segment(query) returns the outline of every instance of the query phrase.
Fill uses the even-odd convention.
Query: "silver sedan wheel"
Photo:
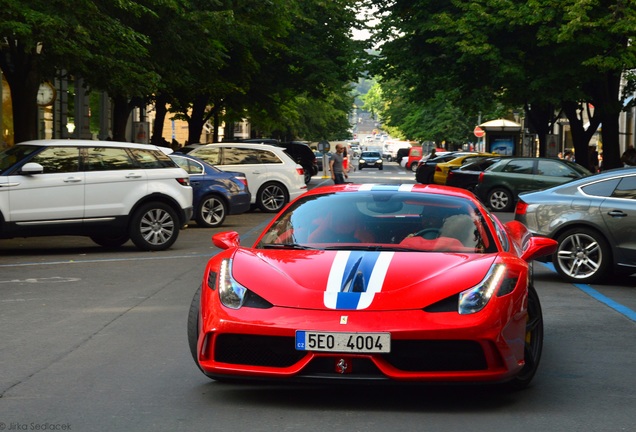
[[[599,279],[605,271],[610,261],[610,256],[609,247],[606,241],[600,234],[588,229],[581,229],[577,230],[571,230],[567,232],[559,238],[559,245],[553,261],[558,272],[566,279],[573,282],[591,282]]]

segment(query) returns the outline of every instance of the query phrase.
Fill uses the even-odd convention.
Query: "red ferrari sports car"
[[[531,235],[523,224],[513,221],[503,224],[465,190],[434,185],[400,185],[348,184],[313,189],[292,202],[273,219],[252,247],[241,246],[236,231],[214,234],[213,243],[223,250],[209,260],[188,314],[188,339],[193,358],[204,374],[213,379],[262,378],[285,380],[368,380],[438,382],[507,382],[517,387],[525,387],[535,375],[542,351],[543,325],[540,302],[532,283],[531,260],[555,251],[556,241]]]

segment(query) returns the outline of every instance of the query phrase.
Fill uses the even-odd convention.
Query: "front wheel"
[[[198,225],[202,227],[211,228],[221,226],[227,214],[227,206],[223,200],[217,196],[210,196],[203,198],[195,210],[195,219]]]
[[[416,172],[418,167],[418,163],[416,162],[415,162],[411,164],[410,169],[411,171],[415,173]]]
[[[174,244],[178,236],[180,227],[178,215],[174,209],[166,204],[158,202],[143,204],[132,216],[129,231],[130,238],[133,242],[140,250],[149,251],[159,251],[167,249]]]
[[[188,314],[187,327],[187,335],[189,347],[192,356],[195,363],[200,370],[202,370],[198,361],[198,349],[199,325],[200,305],[201,287],[200,285],[193,297]]]
[[[264,184],[259,190],[257,194],[257,204],[261,211],[269,213],[276,213],[282,209],[288,201],[287,193],[285,189],[280,183],[270,182]]]
[[[506,189],[502,188],[496,188],[489,192],[487,200],[488,205],[493,211],[508,212],[512,210],[514,202],[514,198],[511,192]]]
[[[606,272],[611,261],[611,256],[609,244],[606,240],[599,232],[586,228],[575,228],[565,232],[557,238],[558,246],[556,251],[553,255],[553,263],[558,273],[565,279],[570,282],[577,283],[588,283],[595,282],[602,278]]]
[[[514,388],[519,389],[525,388],[530,383],[537,371],[541,357],[543,342],[543,323],[542,312],[539,297],[534,287],[531,284],[528,288],[528,303],[527,312],[528,314],[526,326],[524,354],[524,358],[525,364],[520,372],[509,384]]]

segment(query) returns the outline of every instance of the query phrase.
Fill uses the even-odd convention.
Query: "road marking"
[[[590,296],[600,302],[613,309],[624,316],[636,322],[636,312],[628,307],[617,302],[594,289],[590,285],[584,284],[580,284],[576,283],[572,285]],[[540,263],[555,273],[557,273],[556,270],[552,263]]]

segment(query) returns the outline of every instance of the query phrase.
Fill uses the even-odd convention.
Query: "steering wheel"
[[[413,236],[419,236],[423,238],[428,240],[432,240],[438,238],[440,235],[441,230],[437,228],[426,228],[415,233]]]

